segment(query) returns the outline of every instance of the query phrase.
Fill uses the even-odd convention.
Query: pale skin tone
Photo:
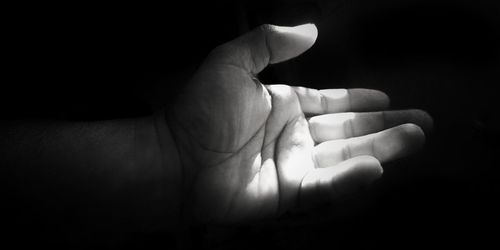
[[[295,27],[263,26],[213,50],[197,71],[183,93],[167,112],[140,119],[89,123],[6,124],[0,139],[8,168],[13,180],[9,187],[39,198],[54,206],[69,206],[71,200],[78,200],[79,207],[92,204],[93,210],[82,209],[85,216],[101,218],[96,222],[112,224],[130,219],[132,231],[137,224],[142,228],[175,228],[179,223],[224,224],[247,222],[276,217],[292,209],[308,207],[346,195],[380,177],[383,173],[381,164],[407,155],[418,149],[424,142],[424,131],[432,126],[432,119],[421,110],[385,111],[389,104],[388,97],[380,91],[363,89],[336,89],[318,90],[301,87],[262,84],[256,77],[268,64],[281,62],[300,55],[313,45],[318,34],[314,24]],[[107,216],[107,210],[112,210],[116,216]]]
[[[185,191],[189,194],[188,204],[196,221],[223,223],[229,223],[276,216],[296,207],[306,207],[315,203],[331,199],[371,182],[382,175],[381,163],[407,155],[420,147],[424,140],[424,133],[417,123],[425,127],[431,127],[431,118],[423,111],[415,110],[379,112],[388,108],[389,98],[382,92],[364,89],[335,89],[319,90],[283,85],[264,85],[254,77],[270,63],[276,63],[297,56],[313,45],[317,35],[315,25],[304,25],[293,28],[265,26],[217,48],[212,52],[201,67],[169,116],[169,123],[175,136],[183,165],[186,169],[188,187]],[[362,111],[374,111],[367,113],[345,113]]]

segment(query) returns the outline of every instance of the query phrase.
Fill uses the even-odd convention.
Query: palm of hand
[[[285,85],[264,86],[244,70],[235,66],[219,64],[199,71],[192,83],[193,88],[185,98],[191,109],[182,111],[180,120],[190,124],[197,120],[195,127],[186,126],[187,132],[196,142],[191,150],[197,152],[194,161],[196,176],[194,180],[193,201],[199,210],[195,211],[200,217],[221,222],[231,222],[271,216],[290,208],[297,199],[301,180],[309,170],[314,168],[311,152],[314,143],[309,132],[308,124],[301,109],[299,101],[292,88]]]

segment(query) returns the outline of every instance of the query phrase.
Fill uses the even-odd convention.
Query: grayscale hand
[[[368,184],[382,175],[382,163],[407,155],[417,149],[423,144],[425,137],[421,128],[432,127],[432,119],[421,110],[385,111],[389,104],[388,97],[380,91],[365,89],[330,89],[320,90],[284,85],[263,85],[255,76],[268,65],[281,62],[297,56],[309,49],[317,39],[317,30],[313,23],[294,27],[262,26],[213,50],[201,66],[184,92],[175,104],[167,119],[175,139],[184,171],[183,177],[186,198],[183,204],[196,221],[215,223],[233,223],[277,216],[291,209],[333,199],[338,196],[348,194],[359,187]]]

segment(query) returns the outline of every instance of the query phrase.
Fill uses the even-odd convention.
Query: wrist
[[[172,229],[177,227],[181,223],[180,218],[182,203],[182,170],[176,146],[171,133],[166,122],[161,113],[157,113],[151,116],[136,119],[134,137],[136,165],[147,175],[148,180],[143,184],[150,187],[145,189],[152,191],[149,193],[145,193],[150,201],[142,206],[147,210],[143,212],[149,217],[145,219],[146,228],[150,230],[167,229]]]

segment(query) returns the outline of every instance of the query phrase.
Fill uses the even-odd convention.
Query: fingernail
[[[292,27],[276,26],[276,31],[295,35],[303,39],[306,39],[314,42],[318,36],[318,32],[317,28],[314,24],[311,23],[305,24]]]
[[[298,35],[299,35],[316,39],[318,34],[318,32],[317,27],[312,23],[308,23],[310,24],[305,24],[293,27],[294,33],[295,33]]]

